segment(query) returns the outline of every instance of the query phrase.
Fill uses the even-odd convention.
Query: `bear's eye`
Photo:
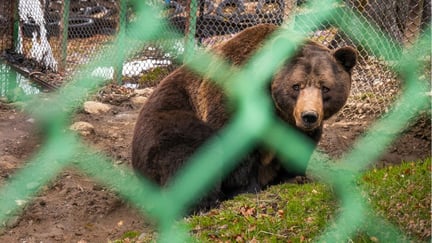
[[[300,90],[300,85],[298,84],[296,84],[292,86],[293,90],[298,91]]]
[[[322,86],[322,88],[321,88],[323,93],[327,93],[331,90],[327,87],[325,86]]]

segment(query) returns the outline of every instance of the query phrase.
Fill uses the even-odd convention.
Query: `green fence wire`
[[[222,170],[226,173],[235,166],[233,162],[251,150],[254,144],[263,143],[273,149],[283,158],[290,161],[304,161],[304,157],[311,152],[312,146],[298,142],[304,140],[303,136],[277,119],[273,112],[271,99],[264,91],[270,76],[277,70],[279,63],[293,55],[294,50],[322,21],[331,21],[349,36],[384,59],[399,57],[392,67],[403,80],[403,91],[392,107],[390,112],[373,125],[364,137],[358,140],[352,150],[330,168],[324,162],[315,164],[311,172],[333,187],[340,202],[340,211],[336,219],[317,240],[325,242],[336,242],[345,241],[359,229],[375,235],[387,242],[403,241],[407,239],[400,231],[377,216],[371,219],[369,215],[375,215],[364,200],[356,183],[357,178],[368,165],[378,157],[416,113],[429,105],[428,90],[420,78],[425,57],[431,50],[430,27],[411,48],[390,49],[390,46],[399,46],[384,35],[376,35],[372,25],[362,21],[357,14],[341,6],[336,0],[311,2],[312,14],[300,16],[309,20],[299,22],[295,29],[284,23],[282,31],[275,34],[257,54],[239,70],[234,71],[222,58],[198,49],[195,53],[184,57],[186,65],[192,70],[210,78],[223,87],[229,97],[238,109],[232,120],[220,133],[217,140],[213,138],[197,151],[168,187],[162,189],[144,178],[138,178],[129,168],[114,166],[112,160],[85,146],[77,135],[67,129],[72,116],[85,100],[87,96],[103,84],[104,80],[91,77],[90,72],[97,66],[116,65],[116,57],[129,55],[149,41],[168,36],[160,30],[166,30],[166,23],[158,18],[159,9],[135,2],[138,12],[136,19],[116,40],[115,45],[101,52],[102,58],[95,60],[77,75],[74,80],[52,95],[50,99],[41,99],[23,103],[23,108],[37,118],[46,134],[46,139],[40,151],[0,189],[0,222],[4,221],[22,207],[21,201],[27,202],[66,167],[73,166],[83,171],[89,176],[110,187],[132,203],[144,214],[154,219],[157,223],[160,242],[187,242],[191,240],[186,227],[179,221],[189,206],[217,180]],[[179,38],[173,32],[170,38]]]

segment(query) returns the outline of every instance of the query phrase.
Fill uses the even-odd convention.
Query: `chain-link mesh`
[[[67,79],[79,65],[87,63],[102,45],[113,39],[113,35],[118,31],[119,9],[117,1],[93,0],[88,1],[72,0],[59,1],[17,0],[15,1],[3,1],[0,6],[2,19],[8,22],[4,25],[2,24],[2,42],[1,46],[2,58],[7,60],[28,74],[32,74],[54,86],[59,86],[64,83],[63,79]]]
[[[377,117],[387,112],[387,107],[397,96],[401,88],[399,80],[392,70],[392,66],[398,57],[394,56],[385,61],[375,52],[366,48],[352,37],[348,37],[342,32],[337,29],[329,27],[326,31],[334,32],[329,35],[322,35],[317,38],[327,43],[333,48],[345,45],[352,45],[356,46],[360,54],[360,64],[355,70],[353,78],[355,81],[352,88],[352,95],[344,109],[339,115],[342,119],[355,120],[369,120]],[[409,46],[413,44],[416,39],[425,28],[430,21],[430,1],[407,1],[409,2],[387,0],[383,1],[373,0],[369,1],[349,0],[344,2],[347,7],[358,13],[360,18],[375,27],[376,34],[383,34],[395,41],[390,48],[392,50],[398,49],[398,44]],[[358,28],[357,26],[351,26],[352,30]],[[370,41],[365,38],[364,42]],[[371,39],[375,36],[371,34]]]
[[[2,52],[13,47],[13,34],[14,24],[13,17],[15,7],[14,5],[14,1],[6,1],[0,5],[0,52]]]
[[[319,163],[311,170],[334,188],[340,201],[341,210],[335,221],[322,235],[320,241],[331,242],[345,240],[358,229],[372,232],[385,241],[396,242],[401,235],[391,225],[374,223],[382,220],[377,215],[372,221],[364,216],[374,214],[364,201],[356,184],[356,178],[369,163],[378,157],[387,145],[392,141],[407,122],[428,105],[428,96],[424,95],[431,89],[424,86],[425,80],[419,77],[422,70],[422,61],[430,57],[430,31],[421,37],[418,29],[414,38],[404,34],[392,41],[389,37],[396,34],[376,22],[383,15],[366,14],[366,5],[372,5],[374,1],[366,1],[362,8],[342,2],[326,1],[313,1],[312,5],[297,9],[298,14],[292,19],[295,27],[289,26],[277,36],[286,39],[286,43],[272,42],[278,53],[269,52],[269,43],[259,52],[239,72],[227,75],[230,71],[228,64],[198,49],[195,54],[185,57],[188,67],[200,74],[208,76],[217,83],[230,90],[229,94],[239,109],[231,121],[219,135],[217,140],[212,140],[195,154],[188,164],[174,180],[172,185],[162,191],[144,178],[138,178],[126,168],[119,170],[113,163],[81,145],[76,137],[65,129],[71,116],[87,95],[105,81],[94,74],[95,68],[116,66],[117,57],[130,57],[143,50],[157,50],[148,44],[159,38],[166,38],[169,28],[157,20],[161,9],[137,2],[135,17],[131,21],[128,31],[132,36],[125,39],[121,32],[113,42],[96,54],[102,57],[82,68],[75,78],[49,100],[41,100],[27,104],[26,109],[36,117],[46,129],[46,143],[32,161],[0,188],[0,221],[6,219],[10,213],[20,207],[16,200],[28,200],[64,167],[72,165],[82,169],[89,175],[110,186],[136,205],[143,213],[147,213],[159,223],[160,240],[167,242],[183,242],[188,237],[185,229],[176,223],[188,206],[212,185],[221,170],[226,172],[233,166],[232,159],[243,155],[258,141],[266,144],[287,160],[300,162],[311,149],[307,144],[293,144],[286,146],[286,141],[302,141],[301,135],[278,121],[272,113],[269,97],[261,89],[275,70],[275,65],[293,54],[294,47],[300,44],[301,38],[312,35],[316,39],[338,45],[345,42],[352,42],[360,49],[364,48],[360,66],[366,65],[365,71],[358,70],[354,77],[357,83],[353,89],[353,103],[358,99],[369,105],[382,102],[389,112],[376,123],[366,135],[356,142],[355,149],[344,156],[342,160],[329,170],[327,166]],[[224,20],[237,17],[242,8],[232,8],[231,0],[227,8],[218,11],[231,16],[225,16]],[[40,37],[45,30],[41,29],[32,32],[32,40],[36,38],[38,45],[44,45]],[[269,7],[261,15],[265,18],[279,18],[280,14],[268,14],[276,7]],[[366,107],[353,107],[349,104],[342,114],[362,109],[367,111]],[[385,92],[394,92],[399,94],[386,100],[382,97]],[[396,75],[403,78],[403,91],[399,88],[402,84],[393,80]],[[21,23],[31,23],[30,16],[20,18]],[[208,28],[201,29],[197,23],[196,36]],[[91,37],[75,33],[78,40]],[[225,30],[232,31],[236,25],[227,25]],[[21,38],[25,39],[24,29],[21,25]],[[42,61],[50,60],[45,51]],[[407,17],[410,26],[415,18]],[[221,150],[225,152],[222,156],[214,153]],[[264,1],[281,6],[276,1]],[[96,49],[92,49],[90,54],[95,56]],[[216,65],[218,72],[210,72]],[[363,77],[366,84],[358,84]],[[251,72],[258,67],[261,72]],[[385,136],[375,131],[385,131]],[[431,8],[429,3],[421,7]],[[161,44],[158,48],[162,49],[167,45]],[[35,1],[20,1],[20,4]],[[382,77],[377,77],[378,73],[384,73]],[[42,20],[33,19],[37,24]],[[389,109],[388,103],[395,104]],[[23,51],[27,47],[23,41]],[[407,51],[401,50],[404,44]],[[380,106],[378,113],[383,113]]]
[[[63,84],[63,80],[76,71],[78,66],[88,63],[100,48],[111,43],[114,34],[118,32],[121,21],[125,22],[122,28],[127,28],[128,22],[133,21],[136,16],[133,3],[124,4],[121,9],[119,1],[95,0],[84,1],[74,0],[70,1],[68,10],[65,1],[16,0],[3,2],[0,7],[0,15],[2,39],[0,43],[3,57],[30,73],[36,73],[35,76],[56,86]],[[309,12],[308,1],[280,0],[236,0],[198,1],[192,10],[190,0],[166,1],[147,1],[146,5],[152,6],[164,3],[163,9],[159,15],[165,17],[171,25],[169,29],[174,29],[188,37],[149,43],[126,60],[119,60],[119,65],[106,67],[97,67],[94,74],[134,87],[155,85],[157,80],[147,80],[146,73],[156,70],[158,79],[171,71],[178,63],[177,57],[183,54],[189,44],[195,41],[201,46],[211,46],[248,27],[261,23],[273,23],[279,25],[292,18],[295,12],[299,15]],[[400,84],[397,78],[385,62],[374,53],[353,40],[328,21],[310,33],[312,38],[333,48],[348,45],[355,45],[360,53],[360,63],[354,71],[353,79],[352,96],[343,110],[339,115],[339,119],[358,120],[368,120],[378,117],[387,111],[387,107],[399,93]],[[397,43],[410,46],[430,21],[431,9],[431,1],[377,1],[347,0],[340,3],[358,13],[361,18],[377,27],[376,31],[384,33]],[[62,28],[67,17],[67,38],[62,38]],[[15,43],[13,43],[14,24],[18,25]],[[196,18],[196,25],[190,26],[190,17]],[[59,73],[51,73],[59,68],[64,69]],[[162,46],[170,46],[170,50],[163,49]],[[120,15],[121,11],[125,13],[121,19]],[[193,26],[194,33],[189,33]]]
[[[400,84],[394,73],[388,67],[389,63],[382,60],[374,53],[365,49],[330,23],[324,23],[311,33],[311,38],[332,48],[348,45],[356,46],[360,53],[360,63],[355,70],[353,75],[354,83],[352,87],[352,95],[343,111],[339,113],[339,119],[356,120],[369,120],[385,113],[389,104],[395,99],[400,89]],[[270,23],[279,24],[290,19],[294,12],[300,15],[309,11],[307,1],[301,1],[265,0],[261,1],[243,0],[227,0],[223,1],[200,1],[200,7],[197,13],[196,36],[198,42],[204,46],[211,46],[226,39],[245,28],[261,23]],[[406,2],[389,0],[383,1],[373,0],[369,1],[347,0],[340,4],[340,7],[345,6],[359,13],[359,17],[377,27],[375,31],[384,33],[398,43],[408,45],[412,43],[430,21],[430,1],[411,1],[407,4]],[[186,9],[184,5],[189,1],[170,1],[171,14],[167,18],[181,32],[185,32],[186,19]],[[391,49],[397,49],[394,44]]]

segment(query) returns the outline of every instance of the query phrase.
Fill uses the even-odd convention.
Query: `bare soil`
[[[6,222],[0,222],[6,225],[0,230],[0,242],[104,242],[121,238],[123,234],[133,231],[139,232],[143,237],[152,233],[152,229],[148,222],[129,204],[118,197],[116,193],[86,177],[80,172],[73,169],[66,169],[57,176],[57,178],[43,188],[42,192],[29,203],[21,214],[14,215]],[[116,163],[130,164],[130,152],[134,124],[141,104],[132,102],[134,97],[139,97],[133,91],[111,86],[92,98],[111,105],[111,110],[101,114],[90,114],[83,111],[78,112],[72,122],[84,121],[94,125],[94,131],[83,137],[88,144],[98,150],[112,157]],[[0,101],[0,185],[5,183],[41,147],[42,139],[33,119],[13,106]],[[431,155],[431,131],[430,118],[414,121],[411,127],[402,133],[399,139],[392,144],[376,165],[381,166],[425,158]],[[354,141],[366,131],[369,121],[347,122],[342,120],[335,122],[329,121],[325,128],[323,139],[319,145],[319,150],[323,151],[333,157],[337,157],[349,150]],[[149,94],[142,94],[143,98]]]

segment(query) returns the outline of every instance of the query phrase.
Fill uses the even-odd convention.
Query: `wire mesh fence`
[[[296,37],[297,42],[277,43],[272,46],[280,51],[277,57],[269,55],[265,47],[251,59],[250,63],[233,76],[239,85],[230,92],[241,108],[232,121],[220,134],[218,140],[211,140],[207,146],[199,150],[169,188],[161,190],[144,178],[138,178],[127,169],[121,170],[113,166],[109,158],[104,158],[80,144],[75,135],[65,129],[72,114],[88,95],[107,79],[92,74],[99,67],[118,67],[118,57],[122,60],[140,53],[160,53],[169,59],[171,55],[166,56],[165,50],[166,44],[154,47],[154,40],[172,34],[174,43],[182,37],[169,32],[169,26],[163,24],[158,18],[163,6],[157,4],[153,6],[137,2],[127,31],[121,30],[102,50],[92,49],[90,53],[101,57],[81,68],[70,82],[54,95],[52,101],[40,100],[27,105],[27,111],[33,112],[47,130],[46,143],[35,157],[0,189],[0,223],[22,205],[16,201],[29,200],[64,167],[72,165],[111,187],[133,203],[144,213],[148,214],[159,223],[160,240],[164,242],[182,242],[188,239],[187,231],[176,223],[191,202],[208,189],[215,179],[211,172],[229,165],[231,156],[246,154],[253,143],[259,141],[271,147],[287,160],[301,161],[303,156],[311,151],[308,145],[287,148],[284,142],[301,140],[295,131],[276,120],[268,104],[269,97],[260,89],[274,70],[274,64],[291,56],[295,45],[300,44],[297,38],[311,35],[322,42],[337,45],[350,41],[365,51],[361,61],[366,68],[355,71],[352,100],[342,114],[355,113],[370,117],[388,111],[371,129],[368,134],[356,142],[355,149],[344,156],[340,163],[330,170],[324,165],[313,168],[314,172],[334,188],[341,202],[341,210],[336,220],[319,239],[325,242],[332,242],[346,239],[358,229],[375,232],[386,241],[396,241],[403,236],[396,233],[388,235],[381,232],[399,232],[391,226],[378,229],[374,219],[370,221],[364,218],[371,210],[363,200],[354,179],[392,141],[407,122],[428,105],[429,98],[426,94],[430,90],[421,74],[422,62],[430,58],[430,26],[422,36],[419,28],[413,33],[414,37],[387,30],[377,22],[374,27],[366,21],[374,22],[383,14],[364,14],[375,1],[366,1],[366,5],[349,5],[345,2],[325,1],[313,1],[304,10],[297,8],[294,17],[280,19],[280,7],[289,12],[293,3],[272,1],[259,1],[250,16],[260,16],[260,21],[268,21],[274,17],[277,25],[287,21],[279,37],[288,38]],[[188,67],[202,75],[208,75],[219,84],[227,83],[214,73],[207,73],[209,66],[215,62],[215,57],[198,49],[194,54],[186,57]],[[223,15],[224,21],[237,18],[248,6],[241,7],[239,1],[222,1],[226,7],[213,10]],[[196,34],[203,44],[213,44],[204,33],[211,28],[200,23],[197,17]],[[43,46],[48,28],[30,31],[36,44]],[[422,9],[422,21],[418,22],[418,16],[409,20],[401,30],[406,30],[412,24],[420,28],[430,16]],[[250,24],[249,20],[244,24],[227,24],[217,28],[223,30],[223,36]],[[266,72],[261,75],[251,75],[252,70],[257,63],[264,65]],[[430,3],[416,1],[415,9],[430,8]],[[31,58],[49,60],[50,52],[45,50],[42,55]],[[193,6],[205,8],[206,1],[194,2],[190,11],[194,12]],[[217,157],[214,152],[221,148],[227,151],[222,157]],[[254,130],[246,129],[244,124],[254,120]],[[229,73],[226,65],[220,65],[219,73]],[[386,131],[387,136],[382,136],[374,131]],[[79,40],[91,37],[75,34]],[[27,38],[22,27],[21,39]],[[32,23],[23,17],[20,22]],[[396,80],[396,76],[403,79],[403,84]],[[186,20],[184,30],[190,30]],[[169,65],[170,60],[161,64]],[[52,50],[53,58],[57,51]],[[179,11],[176,4],[174,12]],[[216,157],[218,163],[212,163]],[[358,106],[357,98],[362,104]],[[77,12],[86,11],[80,8]]]
[[[14,25],[13,17],[12,13],[14,13],[14,8],[13,1],[8,1],[6,2],[1,4],[0,7],[0,26],[1,24],[0,31],[1,36],[0,43],[0,50],[2,51],[7,49],[11,49],[13,46],[13,23]]]
[[[0,6],[2,26],[0,48],[3,58],[10,61],[29,74],[54,86],[61,86],[81,65],[85,65],[97,54],[99,49],[111,45],[115,34],[122,30],[127,31],[128,24],[136,18],[134,3],[110,0],[70,1],[52,1],[23,0],[19,1],[7,1]],[[230,37],[245,28],[261,23],[271,23],[279,25],[288,20],[294,25],[298,24],[298,17],[310,11],[308,1],[280,0],[234,0],[198,1],[192,10],[190,0],[166,1],[147,1],[146,5],[164,4],[158,15],[166,18],[170,24],[164,32],[175,30],[188,36],[190,30],[194,30],[192,42],[205,47],[210,47]],[[387,65],[395,60],[382,60],[373,51],[364,49],[363,45],[339,30],[337,26],[329,22],[324,22],[309,34],[313,39],[333,48],[353,44],[360,52],[360,63],[355,70],[351,97],[343,111],[339,115],[339,119],[356,120],[371,120],[385,113],[389,104],[394,101],[400,89],[400,83],[392,70]],[[382,1],[373,0],[367,1],[347,0],[339,2],[339,7],[344,6],[358,13],[361,18],[376,27],[376,31],[385,34],[397,43],[410,46],[422,32],[430,21],[431,9],[431,1],[409,1],[408,3],[390,0]],[[146,74],[155,70],[165,75],[181,62],[176,58],[187,49],[187,38],[180,36],[174,39],[148,43],[125,60],[121,60],[116,66],[96,67],[94,74],[122,84],[131,84],[127,87],[152,86],[156,81],[148,82]],[[191,10],[195,11],[196,23],[193,27],[189,23]],[[161,48],[161,46],[170,46],[170,50]],[[128,31],[127,36],[134,36]],[[390,49],[398,49],[395,45]]]

